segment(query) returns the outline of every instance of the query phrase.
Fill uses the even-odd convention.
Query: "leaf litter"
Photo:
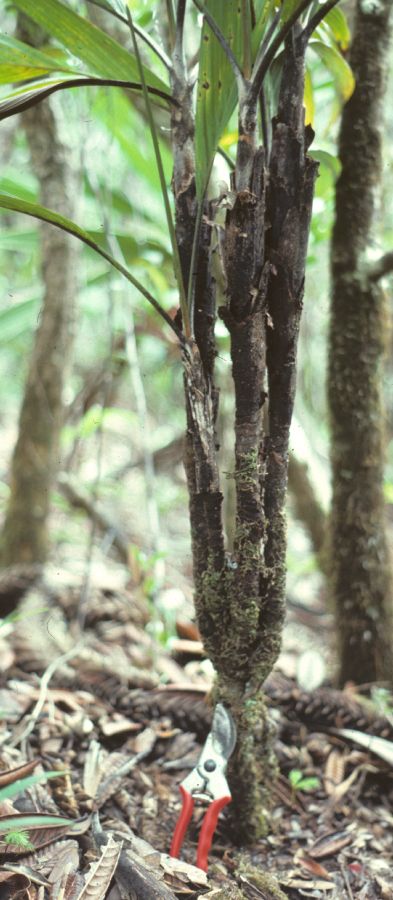
[[[393,897],[393,727],[391,719],[379,714],[352,692],[339,692],[323,684],[310,693],[285,670],[285,652],[281,668],[269,677],[266,688],[277,733],[276,750],[281,774],[273,790],[272,831],[253,848],[239,850],[231,840],[230,817],[222,816],[215,835],[208,875],[195,867],[196,846],[202,810],[196,811],[180,860],[170,859],[168,850],[180,807],[178,783],[195,763],[209,727],[211,674],[203,665],[198,631],[193,623],[180,622],[177,638],[167,652],[145,629],[149,615],[141,600],[124,587],[94,592],[82,637],[77,628],[78,587],[76,583],[58,589],[50,610],[33,626],[28,604],[37,606],[37,590],[24,598],[17,622],[7,637],[0,681],[0,897],[27,900],[171,900],[177,897],[254,898],[272,900],[276,897],[376,900]],[[25,778],[30,782],[25,791],[2,801],[1,790]],[[27,846],[8,839],[19,832],[27,838]],[[52,776],[43,782],[34,777],[44,771]]]

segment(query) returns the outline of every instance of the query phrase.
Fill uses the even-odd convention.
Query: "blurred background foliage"
[[[125,536],[132,576],[152,599],[158,586],[178,586],[190,594],[191,560],[186,488],[181,461],[181,438],[185,425],[181,370],[174,338],[140,296],[87,247],[79,247],[77,312],[72,371],[66,387],[67,418],[62,433],[60,470],[77,483],[93,504],[101,504],[113,526],[93,531],[96,559],[116,558],[115,530]],[[177,295],[171,260],[171,249],[150,136],[141,99],[130,101],[118,88],[86,88],[59,93],[51,98],[63,140],[79,181],[76,220],[98,240],[106,242],[172,315],[177,309]],[[320,161],[308,255],[306,290],[299,351],[298,388],[291,444],[296,458],[307,463],[314,489],[325,511],[329,505],[328,421],[326,411],[325,384],[329,303],[329,245],[337,173],[336,140],[342,101],[350,90],[350,74],[315,42],[309,50],[306,101],[307,115],[317,134],[311,151]],[[42,288],[39,276],[40,243],[38,225],[30,218],[3,211],[1,218],[0,257],[1,304],[0,311],[0,497],[4,506],[9,492],[9,461],[17,433],[18,416],[35,326],[39,317]],[[61,488],[61,478],[54,492],[51,525],[52,554],[55,564],[65,564],[83,572],[91,536],[91,521]],[[38,184],[32,175],[25,136],[16,118],[2,122],[0,189],[30,200],[38,200]],[[305,531],[293,515],[293,500],[289,495],[289,592],[308,593],[322,587],[321,575]],[[226,330],[218,321],[219,353],[216,370],[221,391],[220,436],[225,471],[233,470],[230,422],[232,411],[229,347]],[[376,255],[393,245],[393,123],[390,116],[386,125],[384,207],[381,211],[380,245],[375,248]],[[391,316],[387,304],[387,346],[385,376],[388,450],[386,472],[386,500],[393,503]],[[132,0],[134,19],[160,42],[160,5],[146,0]],[[69,6],[111,28],[129,47],[130,35],[120,22],[87,3],[75,1]],[[171,179],[171,158],[167,141],[168,115],[159,112],[161,148],[168,186]],[[216,197],[229,180],[228,164],[220,156],[213,172],[211,194]],[[236,145],[233,120],[220,142],[229,157]],[[336,22],[344,60],[349,38],[342,21]],[[4,32],[15,33],[15,13],[10,5],[5,16]],[[196,48],[192,19],[187,30],[190,57]],[[388,109],[393,101],[393,78],[388,90]],[[230,504],[231,477],[223,486]],[[157,73],[165,80],[165,69],[155,62]],[[151,52],[144,46],[147,62]]]

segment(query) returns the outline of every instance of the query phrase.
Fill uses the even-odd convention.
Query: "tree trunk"
[[[312,131],[305,128],[303,106],[305,41],[303,32],[295,29],[286,42],[278,112],[272,127],[271,153],[255,145],[255,116],[245,116],[233,184],[234,204],[227,214],[223,244],[228,303],[218,311],[230,334],[235,407],[235,460],[236,516],[233,554],[225,553],[221,511],[222,502],[215,431],[218,397],[214,382],[214,284],[210,271],[210,240],[212,209],[207,209],[199,245],[195,307],[195,339],[183,348],[187,418],[185,464],[189,490],[196,610],[205,648],[217,671],[216,696],[232,710],[238,730],[237,746],[231,763],[232,815],[237,841],[252,841],[266,831],[271,785],[276,769],[262,685],[274,665],[280,649],[285,600],[286,525],[285,520],[289,432],[295,392],[296,351],[304,285],[305,260],[317,164],[306,155]],[[173,182],[176,208],[176,227],[185,285],[189,279],[196,210],[192,149],[192,114],[175,73],[173,92],[180,105],[173,114],[172,131],[175,159]],[[268,398],[268,415],[263,409]]]
[[[357,0],[350,60],[356,80],[355,91],[343,111],[339,147],[342,171],[337,184],[335,221],[332,242],[332,294],[328,388],[332,433],[331,452],[333,479],[330,556],[331,586],[335,610],[340,685],[349,680],[359,683],[382,679],[393,682],[392,575],[386,537],[383,489],[384,447],[381,367],[384,353],[383,294],[378,283],[384,267],[367,260],[367,253],[375,238],[381,191],[383,106],[388,64],[391,0],[380,0],[376,3]]]
[[[63,386],[71,347],[75,297],[75,247],[72,237],[48,224],[41,224],[42,277],[44,285],[43,302],[31,356],[20,416],[18,436],[11,463],[11,490],[1,540],[1,562],[4,567],[18,564],[45,563],[48,551],[48,530],[47,525],[52,485],[59,465],[59,436],[63,413]],[[33,170],[40,184],[40,202],[72,218],[75,199],[75,188],[66,156],[66,150],[60,139],[55,116],[48,102],[20,114],[29,146]],[[37,45],[37,36],[33,40],[21,16],[18,33],[23,39]]]

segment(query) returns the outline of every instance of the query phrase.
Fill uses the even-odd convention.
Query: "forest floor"
[[[290,606],[283,654],[267,685],[271,714],[277,729],[276,750],[281,774],[274,788],[271,833],[248,850],[236,847],[231,837],[229,808],[222,816],[215,835],[207,875],[193,865],[203,807],[198,807],[183,846],[181,862],[167,856],[180,808],[178,784],[195,764],[209,729],[212,671],[203,658],[195,626],[186,618],[177,621],[177,638],[164,648],[151,633],[151,613],[144,599],[115,576],[90,584],[87,603],[81,612],[79,579],[59,577],[25,594],[17,620],[0,628],[0,900],[98,900],[200,898],[266,900],[312,898],[332,900],[389,900],[393,895],[393,717],[387,704],[383,710],[357,696],[351,686],[342,693],[318,682],[318,658],[303,656],[299,685],[293,667],[302,628],[314,629],[317,644],[330,627],[326,614]],[[16,796],[4,797],[5,786],[23,777],[44,771],[59,771],[58,777],[33,785]],[[22,817],[35,813],[42,817],[29,826]]]

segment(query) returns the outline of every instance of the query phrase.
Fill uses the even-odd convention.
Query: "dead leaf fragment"
[[[207,886],[207,875],[203,870],[176,858],[171,857],[166,854],[161,854],[160,860],[160,864],[167,878],[166,879],[172,887],[171,877],[178,879],[186,884],[191,884],[201,886],[199,887]]]
[[[77,900],[104,900],[108,887],[116,869],[123,843],[124,842],[115,842],[112,836],[110,836],[108,842],[102,849],[101,856],[97,862],[92,864],[91,869],[84,886],[79,894]]]
[[[127,733],[140,731],[141,725],[126,718],[121,716],[114,718],[103,718],[99,720],[99,723],[102,733],[105,737],[110,737]]]
[[[0,788],[13,784],[17,781],[30,775],[41,760],[37,757],[36,759],[17,767],[0,772]]]
[[[1,900],[21,900],[28,897],[27,892],[30,886],[30,882],[26,875],[9,871],[2,871],[0,874],[0,892]]]
[[[294,860],[295,863],[308,872],[315,878],[331,880],[331,875],[324,867],[317,862],[303,850],[299,850],[295,855]]]
[[[321,859],[336,854],[345,847],[352,843],[354,837],[347,831],[333,831],[318,838],[308,850],[308,855],[314,859]]]

